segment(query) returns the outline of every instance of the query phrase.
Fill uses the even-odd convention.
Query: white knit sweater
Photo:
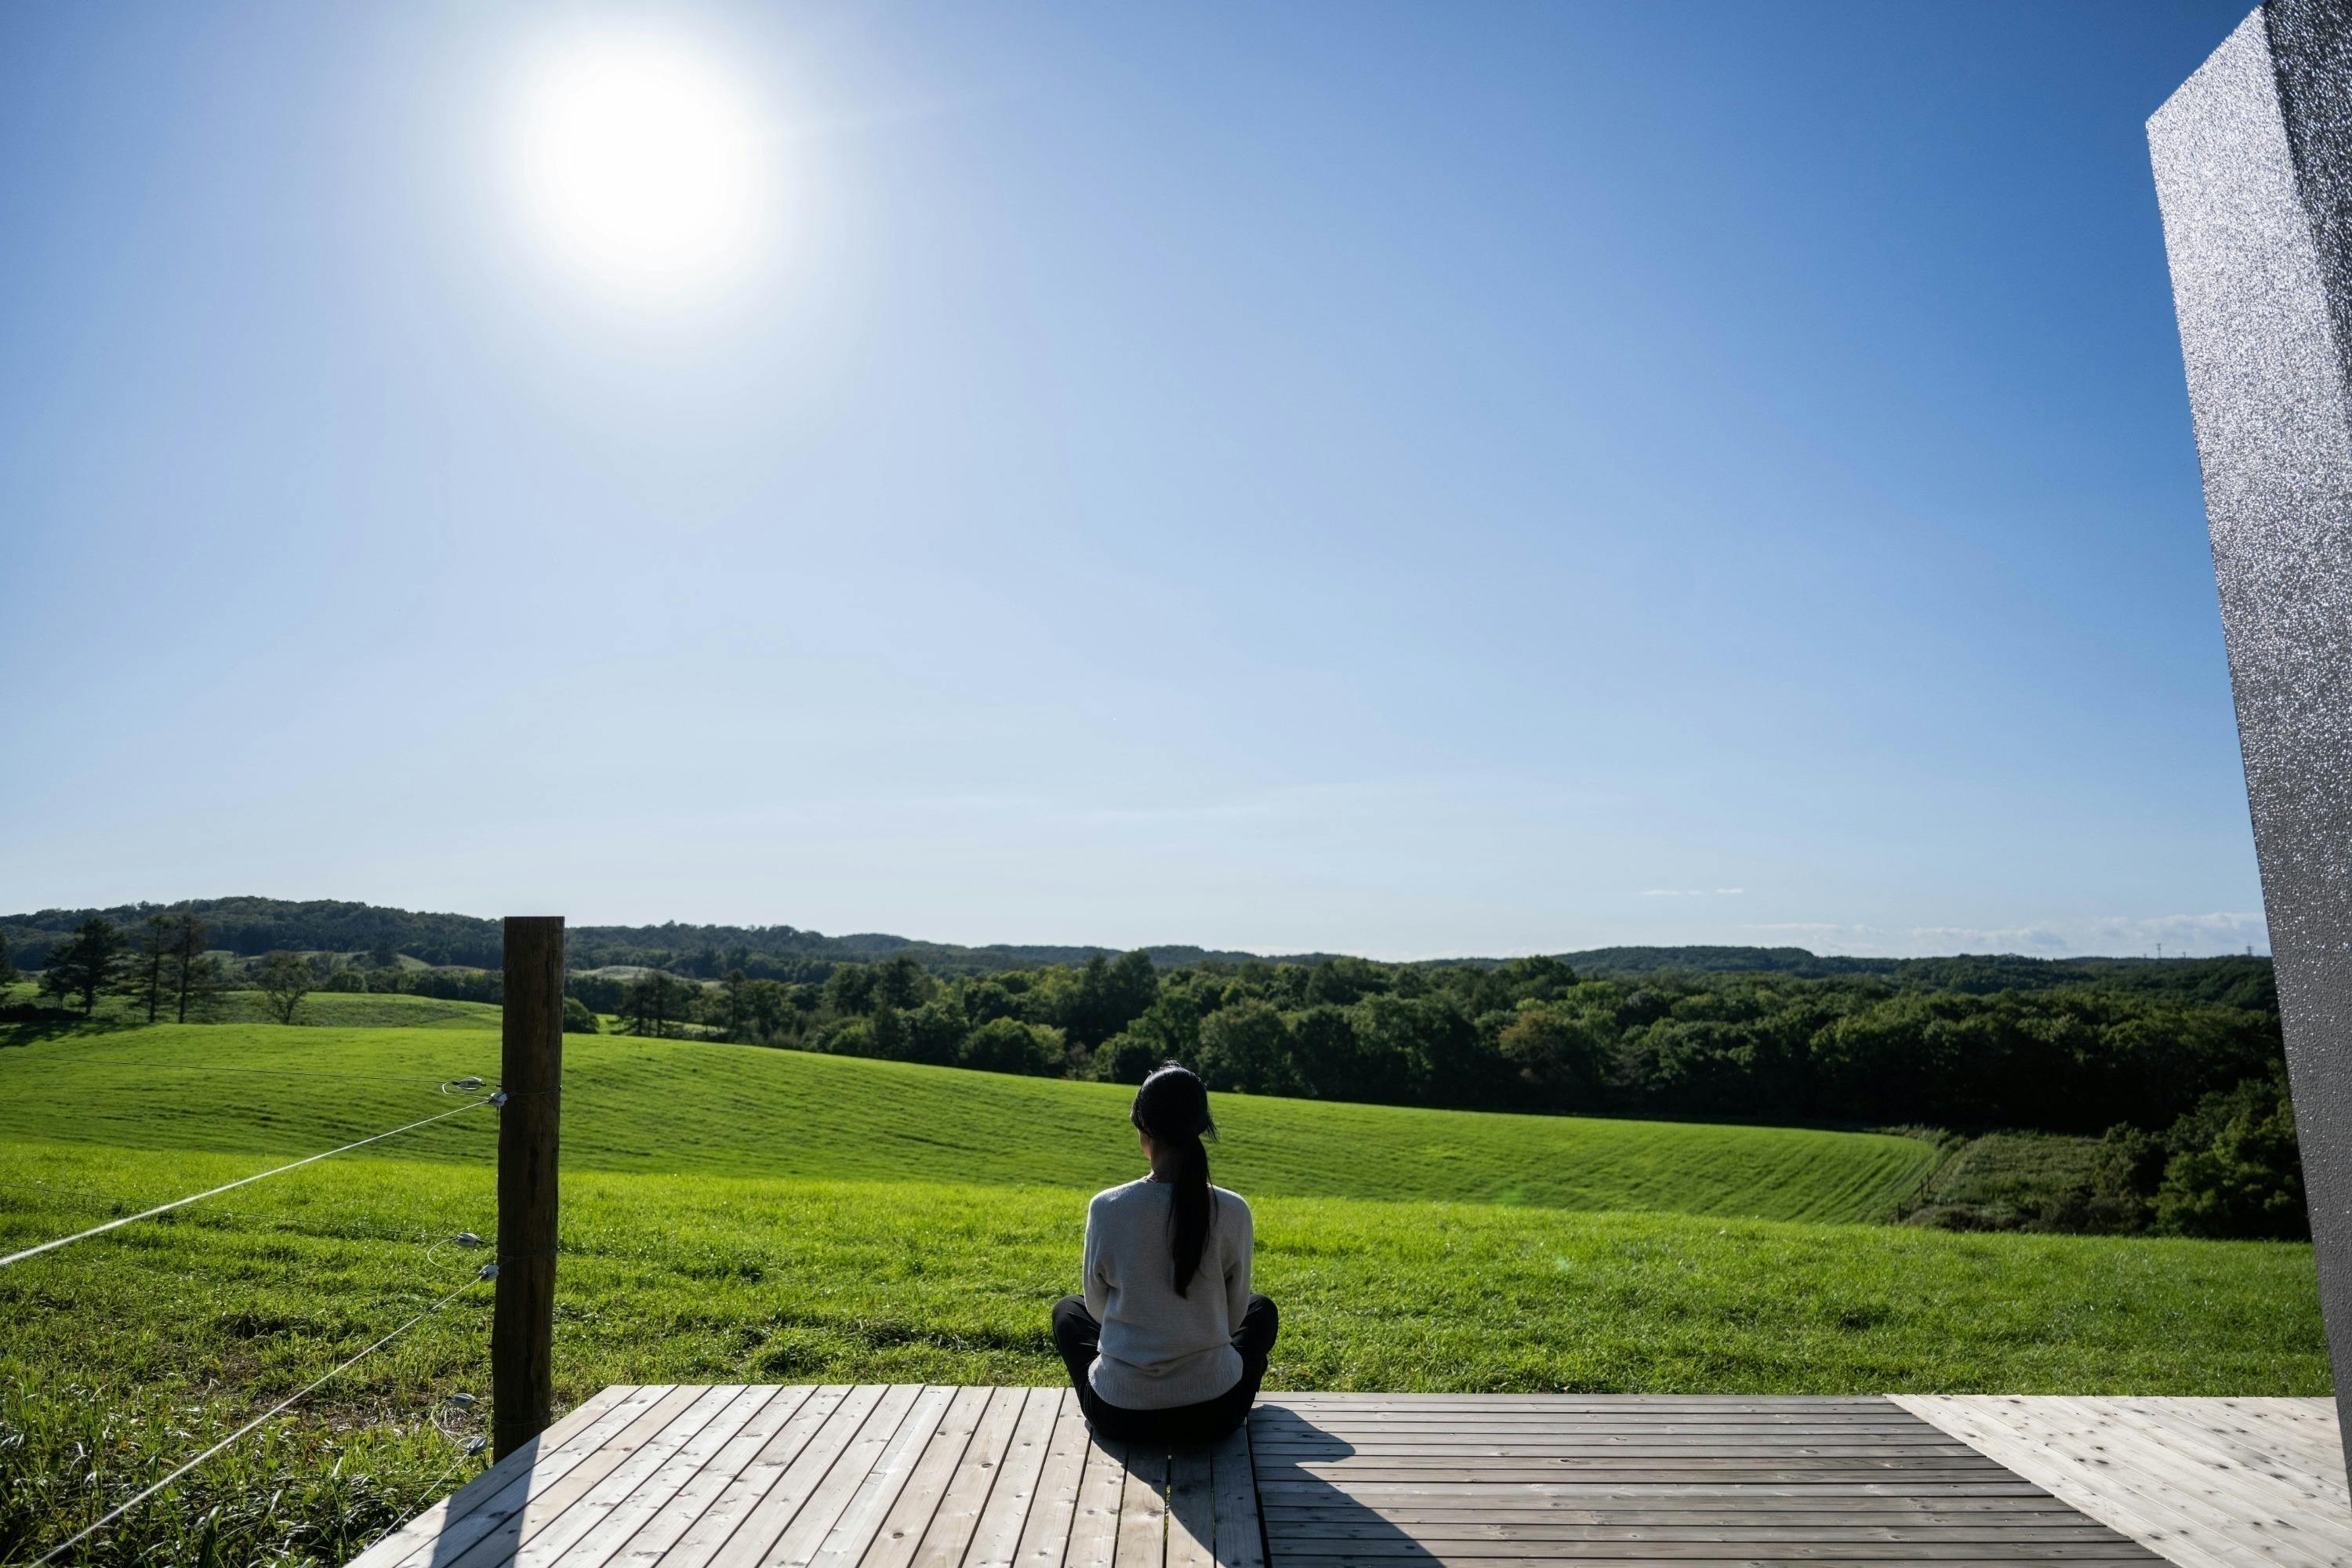
[[[1172,1186],[1147,1177],[1096,1194],[1088,1207],[1084,1256],[1084,1297],[1087,1310],[1101,1326],[1099,1352],[1088,1373],[1097,1394],[1113,1405],[1129,1409],[1166,1409],[1215,1399],[1237,1384],[1244,1369],[1231,1337],[1245,1313],[1250,1289],[1253,1230],[1250,1208],[1237,1194],[1213,1186],[1212,1223],[1197,1271],[1182,1297],[1175,1293],[1169,1225]]]

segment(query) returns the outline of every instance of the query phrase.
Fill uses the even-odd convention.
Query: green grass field
[[[1219,1178],[1250,1194],[1259,1219],[1258,1280],[1286,1313],[1270,1385],[1327,1388],[1833,1392],[1879,1389],[2310,1394],[2329,1386],[2308,1247],[1944,1232],[1869,1224],[1913,1195],[1937,1158],[1926,1142],[1855,1134],[1448,1113],[1223,1097]],[[561,1403],[614,1380],[1055,1380],[1045,1310],[1075,1280],[1085,1194],[1139,1169],[1120,1089],[712,1045],[574,1037],[567,1040],[564,1225],[557,1346]],[[96,1491],[117,1497],[464,1281],[478,1258],[436,1239],[491,1226],[492,1111],[480,1109],[386,1143],[0,1272],[0,1553],[59,1536]],[[496,1036],[452,1030],[212,1026],[71,1035],[0,1052],[0,1252],[447,1107],[436,1080],[495,1067]],[[200,1562],[210,1509],[215,1561],[337,1561],[467,1471],[429,1418],[448,1392],[486,1393],[487,1290],[477,1289],[320,1394],[258,1451],[243,1445],[89,1560]]]
[[[597,1036],[567,1039],[564,1158],[568,1169],[1040,1185],[1092,1191],[1135,1174],[1139,1159],[1126,1117],[1129,1089],[697,1042]],[[1920,1140],[1868,1134],[1411,1110],[1233,1096],[1219,1100],[1223,1137],[1212,1155],[1219,1179],[1247,1193],[1842,1221],[1885,1218],[1921,1185],[1938,1155]],[[66,1037],[0,1053],[0,1133],[141,1147],[305,1153],[443,1109],[436,1083],[467,1073],[496,1074],[497,1037],[443,1030],[189,1026]],[[385,1146],[386,1154],[436,1159],[476,1147],[478,1135],[454,1126]]]
[[[296,1026],[454,1028],[470,1031],[499,1030],[501,1009],[489,1004],[394,993],[373,994],[313,992],[302,999],[297,1011]],[[227,1024],[272,1024],[262,994],[256,991],[234,991],[222,994],[215,1001],[216,1022]]]
[[[501,1010],[495,1005],[396,993],[312,992],[300,1000],[295,1022],[298,1026],[357,1027],[423,1027],[498,1031]],[[208,1001],[212,1024],[269,1024],[273,1022],[260,991],[233,990],[220,993]],[[94,1023],[118,1028],[140,1025],[142,1010],[126,997],[112,994],[100,999]],[[31,1004],[39,999],[32,984],[21,982],[0,989],[0,1003]],[[0,1037],[33,1033],[0,1026]]]

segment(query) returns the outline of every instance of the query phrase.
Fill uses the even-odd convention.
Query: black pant
[[[1278,1331],[1278,1311],[1269,1297],[1251,1295],[1244,1320],[1232,1337],[1244,1364],[1240,1381],[1223,1395],[1189,1405],[1152,1410],[1131,1410],[1104,1402],[1091,1385],[1087,1372],[1098,1354],[1100,1327],[1079,1297],[1064,1296],[1052,1311],[1052,1331],[1087,1418],[1099,1435],[1109,1441],[1192,1445],[1215,1443],[1237,1428],[1246,1417],[1263,1379]]]

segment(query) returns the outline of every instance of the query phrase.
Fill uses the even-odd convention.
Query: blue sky
[[[1166,942],[1416,956],[1705,940],[1874,952],[2237,951],[2264,935],[2143,121],[2243,13],[2242,4],[2005,5],[596,7],[19,5],[0,12],[0,660],[14,691],[0,908],[254,892],[604,921],[717,920],[984,941]],[[541,211],[519,103],[583,47],[688,61],[749,146],[748,229],[689,284],[618,284]]]

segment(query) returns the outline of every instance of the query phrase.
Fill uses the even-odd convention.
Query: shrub
[[[960,1066],[983,1070],[1039,1076],[1057,1075],[1063,1068],[1064,1038],[1062,1030],[1047,1026],[1027,1024],[1012,1018],[1000,1018],[971,1031],[962,1041]]]
[[[1290,1029],[1282,1014],[1266,1002],[1251,999],[1216,1011],[1201,1024],[1200,1068],[1202,1079],[1211,1089],[1276,1093],[1288,1092],[1293,1084]]]
[[[2283,1079],[2246,1079],[2228,1093],[2207,1095],[2196,1110],[2181,1119],[2168,1140],[2175,1149],[2156,1197],[2156,1216],[2162,1228],[2197,1237],[2307,1237],[2308,1221],[2291,1104]]]
[[[1093,1060],[1093,1076],[1103,1081],[1139,1084],[1161,1063],[1162,1056],[1150,1041],[1129,1032],[1115,1036],[1097,1049]]]

